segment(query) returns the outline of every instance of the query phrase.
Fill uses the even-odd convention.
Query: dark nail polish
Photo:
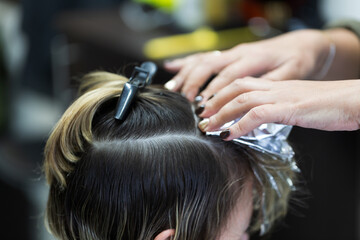
[[[205,107],[205,105],[201,105],[197,107],[195,111],[196,114],[199,115],[204,111]]]
[[[220,137],[221,139],[225,139],[229,137],[230,135],[230,130],[228,129],[226,130],[225,130],[220,133]]]

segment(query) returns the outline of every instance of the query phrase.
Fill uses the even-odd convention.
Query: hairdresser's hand
[[[209,122],[203,120],[198,126],[204,131],[213,131],[218,129],[227,122],[242,117],[241,120],[229,128],[231,134],[225,139],[228,140],[236,138],[246,134],[263,123],[279,123],[323,130],[359,130],[360,118],[360,80],[330,81],[307,81],[303,80],[273,81],[265,79],[257,79],[250,77],[235,80],[207,102],[204,109],[199,117],[209,118]],[[228,131],[224,132],[225,137]]]
[[[302,30],[286,34],[267,40],[245,44],[241,44],[229,50],[221,52],[217,51],[192,55],[184,58],[165,63],[165,68],[170,71],[178,73],[166,87],[172,90],[184,93],[189,100],[193,101],[198,92],[200,87],[214,74],[219,74],[212,81],[204,91],[200,93],[204,98],[203,103],[215,93],[236,79],[248,76],[260,76],[270,79],[275,80],[315,78],[326,60],[329,52],[330,41],[321,31],[313,30]]]

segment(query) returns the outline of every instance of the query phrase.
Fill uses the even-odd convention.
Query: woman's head
[[[125,120],[121,121],[114,119],[115,108],[124,83],[128,80],[118,75],[102,72],[97,72],[85,76],[80,91],[82,95],[68,108],[50,136],[45,149],[45,172],[50,188],[47,210],[47,220],[52,233],[62,239],[153,239],[167,229],[173,229],[173,239],[218,239],[237,229],[232,224],[238,219],[243,219],[244,229],[251,214],[253,197],[256,203],[262,201],[259,196],[266,191],[269,201],[264,205],[268,210],[271,221],[284,214],[290,190],[283,184],[281,197],[269,188],[266,182],[261,181],[262,175],[261,168],[256,167],[257,163],[262,162],[262,167],[276,160],[231,142],[225,142],[216,137],[204,136],[197,128],[197,120],[193,113],[191,104],[179,94],[152,87],[148,87],[139,92]],[[276,161],[270,168],[284,169],[284,174],[291,175],[291,171],[285,162]],[[263,217],[261,213],[253,216],[254,227],[258,227]],[[254,176],[254,168],[257,168],[257,176]],[[242,234],[243,228],[238,234]]]

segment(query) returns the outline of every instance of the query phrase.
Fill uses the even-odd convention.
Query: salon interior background
[[[283,32],[306,28],[321,28],[324,23],[341,18],[360,18],[360,0],[324,0],[320,1],[308,0],[269,1],[253,0],[139,0],[135,1],[107,0],[37,0],[9,1],[1,0],[0,5],[0,179],[1,239],[42,240],[53,239],[46,232],[43,222],[43,211],[46,201],[47,189],[41,174],[42,150],[49,131],[74,96],[75,80],[69,76],[78,76],[92,70],[99,69],[127,73],[125,66],[149,59],[159,63],[168,58],[173,58],[193,52],[228,48],[240,42],[266,38]],[[360,217],[359,178],[359,132],[341,132],[333,133],[295,128],[290,138],[298,151],[298,157],[311,195],[304,199],[306,206],[301,208],[295,207],[279,229],[269,239],[360,239],[359,221]],[[160,69],[157,79],[158,83],[164,83],[171,75]]]

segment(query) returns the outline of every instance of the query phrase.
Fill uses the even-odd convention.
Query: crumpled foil
[[[263,124],[246,135],[240,137],[231,141],[233,141],[247,146],[261,152],[277,156],[283,161],[288,163],[291,167],[291,170],[298,173],[300,171],[293,157],[295,154],[291,146],[287,142],[286,140],[292,130],[292,126],[284,125],[283,124],[267,123],[268,124]],[[256,167],[252,166],[255,176],[261,184],[263,184],[258,172],[259,167],[266,175],[267,181],[276,192],[279,197],[282,195],[274,176],[269,172],[265,166],[260,164]],[[263,235],[268,232],[271,227],[271,224],[267,215],[266,207],[265,205],[267,197],[264,191],[261,197],[262,206],[261,207],[263,221],[260,230],[260,235]],[[282,172],[279,170],[272,174],[277,175],[277,179],[279,178],[285,180],[292,191],[297,190],[292,181],[289,177],[284,176]],[[228,128],[239,120],[239,118],[224,125],[221,129],[225,129]],[[206,135],[212,135],[219,136],[222,131],[216,131],[212,132],[207,132]]]
[[[284,159],[288,159],[294,157],[294,152],[291,146],[287,142],[286,140],[291,131],[292,127],[287,125],[271,123],[267,123],[261,125],[246,135],[245,135],[231,141],[240,143],[248,146],[256,150],[267,153],[276,155]],[[227,128],[234,124],[238,120],[234,120],[224,125],[221,129]],[[216,131],[212,132],[207,132],[206,135],[214,135],[219,136],[222,131]]]

